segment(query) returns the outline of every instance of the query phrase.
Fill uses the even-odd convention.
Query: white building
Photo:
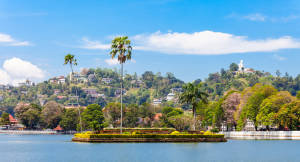
[[[63,78],[64,79],[59,79],[59,83],[61,83],[61,84],[65,83],[65,79]]]
[[[81,78],[84,78],[85,76],[75,71],[74,74],[73,74],[75,79],[74,80],[77,80]],[[71,82],[72,80],[73,82],[72,77],[72,72],[71,71],[69,77]]]
[[[153,105],[157,105],[161,104],[162,100],[163,99],[154,99],[153,101]]]
[[[102,80],[101,81],[109,84],[109,83],[113,81],[113,78],[102,78]]]
[[[174,98],[175,94],[173,93],[169,93],[166,98],[168,102],[169,101],[170,101]]]

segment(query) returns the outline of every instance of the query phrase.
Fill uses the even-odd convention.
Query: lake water
[[[300,145],[300,140],[230,140],[226,143],[142,143],[80,143],[70,142],[73,135],[32,135],[0,134],[0,161],[7,162],[12,162],[16,161],[20,162],[27,161],[33,162],[50,161],[128,161],[178,161],[182,162],[187,161],[300,161],[300,155],[299,151]]]

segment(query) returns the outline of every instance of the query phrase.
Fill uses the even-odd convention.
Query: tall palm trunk
[[[81,117],[79,105],[78,100],[77,92],[77,88],[75,84],[74,77],[73,68],[72,67],[72,63],[71,63],[72,77],[73,82],[75,86],[76,93],[77,99],[78,109],[80,120],[81,132],[82,134],[82,126]]]
[[[120,134],[122,134],[122,94],[123,92],[122,87],[123,81],[122,83],[123,77],[123,61],[121,64],[121,123]]]
[[[194,124],[194,132],[196,129],[196,107],[197,106],[193,105],[193,110]]]

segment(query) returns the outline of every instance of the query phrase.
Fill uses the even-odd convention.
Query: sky
[[[249,1],[231,0],[202,1],[196,0],[155,0],[151,1],[133,0],[113,0],[107,1],[89,0],[85,1],[73,0],[45,0],[41,1],[7,0],[0,0],[0,84],[11,84],[15,85],[28,79],[37,83],[55,76],[66,75],[71,71],[70,66],[64,64],[64,56],[70,53],[76,57],[78,65],[73,69],[79,71],[83,68],[121,68],[116,60],[112,60],[109,54],[110,50],[110,43],[116,36],[128,36],[131,41],[132,49],[132,60],[125,63],[124,68],[130,75],[137,71],[138,76],[146,71],[161,72],[163,76],[168,72],[172,72],[175,77],[187,82],[199,79],[203,80],[208,77],[209,73],[220,72],[221,68],[228,69],[231,63],[239,64],[240,60],[244,61],[245,68],[268,71],[273,74],[279,69],[283,75],[286,72],[295,78],[299,73],[300,47],[300,0],[277,0],[269,1],[253,0]]]

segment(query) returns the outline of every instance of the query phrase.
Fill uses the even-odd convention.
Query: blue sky
[[[115,36],[129,36],[133,45],[132,57],[135,61],[129,61],[123,68],[132,74],[136,71],[140,75],[145,71],[161,72],[163,74],[170,71],[179,79],[189,82],[199,78],[203,80],[210,73],[218,71],[222,68],[228,69],[229,65],[234,62],[238,64],[243,59],[245,67],[268,71],[274,74],[278,68],[282,73],[287,72],[294,77],[299,74],[300,63],[298,64],[300,48],[300,2],[295,0],[287,1],[278,0],[268,1],[255,0],[249,1],[232,0],[222,1],[199,1],[167,0],[143,1],[139,0],[133,1],[86,1],[66,0],[62,1],[56,0],[32,1],[14,0],[16,1],[2,0],[0,6],[0,83],[8,83],[15,84],[27,78],[37,82],[56,76],[69,74],[70,66],[63,66],[63,59],[66,54],[71,53],[78,59],[78,66],[74,69],[78,71],[83,67],[90,68],[102,67],[111,68],[121,66],[113,61],[109,61],[109,44]]]

